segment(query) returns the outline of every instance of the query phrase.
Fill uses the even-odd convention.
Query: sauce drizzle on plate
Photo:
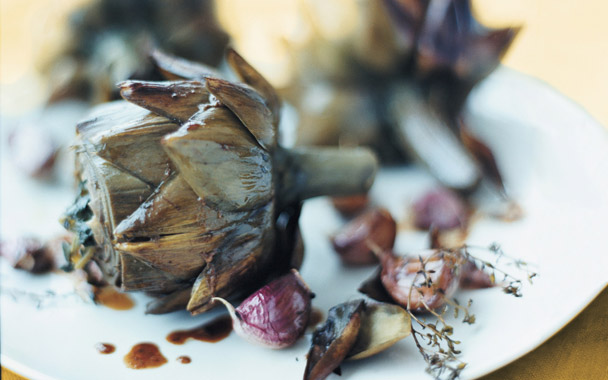
[[[124,357],[124,361],[128,368],[137,369],[143,369],[160,367],[168,361],[162,354],[157,346],[151,343],[139,343],[132,347],[131,351]]]
[[[185,343],[189,339],[193,339],[205,342],[214,343],[222,340],[228,336],[232,330],[232,321],[228,315],[226,315],[214,319],[209,322],[190,330],[181,330],[172,332],[165,338],[171,343],[180,345]]]

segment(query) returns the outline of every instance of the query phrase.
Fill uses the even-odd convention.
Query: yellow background
[[[502,62],[506,65],[546,81],[581,105],[603,125],[608,127],[608,0],[474,0],[479,19],[491,26],[522,25],[523,29]],[[0,0],[0,106],[3,112],[22,112],[41,102],[44,85],[34,65],[35,57],[52,54],[65,35],[64,26],[68,9],[87,0]],[[608,379],[608,290],[604,290],[600,296],[578,317],[563,330],[533,352],[490,375],[482,380],[517,379],[545,379],[549,380],[574,379]],[[2,368],[2,379],[21,379]],[[28,89],[23,96],[20,90]]]

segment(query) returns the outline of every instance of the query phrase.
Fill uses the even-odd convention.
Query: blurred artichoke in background
[[[277,144],[280,99],[268,82],[233,50],[228,50],[226,59],[243,83],[235,83],[221,79],[208,67],[156,51],[152,55],[158,70],[174,81],[126,81],[119,84],[122,97],[127,99],[97,106],[86,120],[77,125],[77,178],[84,184],[80,195],[63,220],[65,227],[78,235],[66,253],[73,266],[82,267],[91,259],[101,268],[107,281],[125,291],[144,291],[159,297],[149,305],[148,313],[162,313],[186,307],[193,315],[207,311],[212,297],[232,298],[245,295],[273,276],[298,266],[302,258],[302,248],[297,221],[302,200],[319,195],[343,195],[365,193],[372,184],[377,165],[374,155],[368,149],[308,148],[285,149]]]
[[[53,58],[47,68],[51,85],[50,103],[67,98],[73,98],[97,103],[120,98],[115,85],[118,81],[133,79],[159,80],[163,79],[146,56],[151,46],[156,46],[170,53],[214,66],[221,61],[228,39],[227,34],[222,31],[215,20],[212,0],[178,0],[174,1],[152,0],[95,0],[71,14],[68,42],[58,56]]]
[[[353,2],[348,6],[356,8],[355,15],[343,34],[329,33],[328,20],[345,18],[336,12],[329,14],[325,2],[311,0],[304,2],[305,25],[309,25],[310,36],[303,41],[287,41],[294,62],[292,81],[284,90],[285,96],[299,111],[298,144],[360,146],[372,146],[384,161],[398,161],[408,156],[418,159],[443,184],[454,189],[465,191],[472,189],[484,174],[494,181],[502,192],[502,182],[491,152],[465,128],[460,114],[467,97],[473,87],[492,72],[517,33],[518,28],[488,29],[479,24],[473,16],[469,0],[394,0]]]

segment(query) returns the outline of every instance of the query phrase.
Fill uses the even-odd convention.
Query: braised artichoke
[[[298,265],[302,248],[297,223],[301,200],[320,195],[343,195],[365,193],[371,185],[378,165],[374,155],[368,149],[307,148],[285,149],[277,144],[277,129],[281,107],[279,98],[266,80],[232,49],[227,54],[228,63],[244,83],[236,83],[222,79],[196,63],[158,53],[152,54],[159,68],[175,81],[157,82],[130,81],[119,83],[123,100],[97,106],[88,118],[77,125],[77,176],[86,185],[80,197],[64,218],[64,226],[80,235],[78,241],[87,249],[74,244],[68,255],[72,262],[79,263],[89,255],[101,268],[108,282],[126,291],[145,291],[160,298],[149,305],[149,313],[161,313],[185,307],[194,315],[210,309],[212,297],[229,298],[245,294],[272,276]]]
[[[115,86],[115,82],[130,79],[162,80],[153,64],[146,59],[150,44],[174,54],[211,65],[220,64],[229,36],[222,31],[215,20],[212,0],[176,0],[168,2],[163,0],[95,0],[89,2],[70,15],[69,34],[65,44],[57,56],[51,58],[50,63],[46,64],[50,80],[51,93],[50,102],[66,98],[75,98],[95,103],[103,102],[120,98]]]
[[[284,92],[301,112],[298,142],[303,145],[361,145],[374,147],[381,158],[390,161],[400,160],[405,156],[410,156],[427,166],[430,172],[447,187],[467,191],[477,184],[484,173],[502,189],[502,182],[491,152],[462,125],[460,112],[471,89],[495,69],[517,32],[518,28],[489,29],[478,23],[472,14],[470,0],[359,1],[349,5],[357,15],[349,25],[350,29],[337,37],[324,32],[323,24],[318,21],[326,10],[322,2],[306,1],[308,13],[319,16],[305,18],[313,32],[307,43],[293,42],[289,45],[294,58],[294,79]]]

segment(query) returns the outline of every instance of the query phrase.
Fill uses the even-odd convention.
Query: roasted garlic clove
[[[441,188],[437,188],[426,193],[412,203],[413,222],[416,227],[422,229],[427,230],[431,228],[435,228],[439,231],[448,230],[457,228],[462,229],[466,228],[468,221],[470,212],[464,200],[457,194],[447,189]]]
[[[234,331],[243,338],[253,343],[276,349],[291,346],[301,337],[306,329],[310,315],[312,293],[297,271],[293,269],[290,273],[272,281],[252,294],[235,309],[228,301],[218,297],[212,299],[212,301],[219,301],[225,305],[229,312],[233,322]]]
[[[35,238],[19,238],[0,242],[0,256],[5,258],[14,268],[24,270],[36,274],[45,273],[57,268],[58,257],[61,256],[61,248],[53,247],[54,244],[46,244]]]
[[[443,305],[451,297],[458,287],[460,275],[461,256],[448,253],[441,250],[430,250],[422,253],[417,257],[400,257],[389,251],[383,251],[380,255],[382,270],[380,277],[383,286],[395,302],[409,310],[416,312],[422,312],[435,309]]]
[[[388,210],[380,208],[370,210],[359,216],[351,221],[332,237],[332,244],[334,249],[346,264],[360,265],[371,264],[378,262],[373,250],[391,250],[394,244],[397,230],[395,222]]]

